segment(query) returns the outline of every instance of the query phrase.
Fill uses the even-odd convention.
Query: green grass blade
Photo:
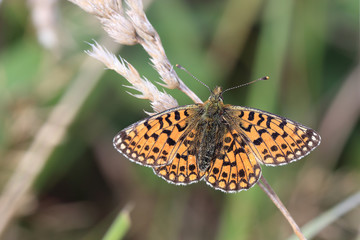
[[[106,233],[103,239],[104,240],[118,240],[123,238],[128,231],[131,225],[130,214],[131,207],[127,206],[118,214],[118,215]]]

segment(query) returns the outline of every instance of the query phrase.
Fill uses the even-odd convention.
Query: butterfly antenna
[[[241,84],[242,85],[232,87],[227,89],[223,91],[223,93],[227,91],[231,90],[245,86],[246,86],[259,81],[268,80],[269,78],[268,76],[264,76],[264,77],[257,79],[247,83]]]
[[[191,76],[196,80],[206,87],[210,92],[211,93],[212,93],[211,89],[203,82],[201,81],[192,74],[186,69],[179,64],[176,64],[175,66],[180,69],[184,71]]]

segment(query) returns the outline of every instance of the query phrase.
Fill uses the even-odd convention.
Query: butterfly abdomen
[[[206,171],[214,160],[215,160],[218,154],[219,150],[222,146],[222,137],[225,133],[226,129],[224,124],[222,123],[221,108],[214,109],[211,105],[204,114],[202,118],[197,126],[197,132],[199,132],[199,141],[194,141],[200,143],[198,147],[197,163],[200,170],[202,171]]]

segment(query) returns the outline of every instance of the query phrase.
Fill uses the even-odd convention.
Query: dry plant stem
[[[156,70],[164,83],[160,83],[161,86],[171,89],[179,89],[191,98],[194,102],[198,103],[202,102],[181,80],[176,73],[166,55],[159,36],[147,18],[143,9],[142,0],[129,0],[125,1],[125,4],[122,4],[121,0],[106,0],[102,1],[90,0],[70,0],[86,11],[96,16],[100,21],[105,31],[117,42],[124,45],[129,45],[140,44],[149,55],[153,66]],[[124,5],[125,5],[128,7],[125,9]]]
[[[126,79],[131,85],[125,86],[129,88],[140,92],[140,94],[133,94],[128,92],[131,96],[142,99],[146,99],[150,100],[152,108],[156,112],[161,112],[178,106],[177,101],[173,97],[166,93],[158,90],[157,87],[144,77],[141,77],[140,75],[134,67],[124,59],[120,58],[120,60],[113,54],[104,47],[95,42],[95,44],[90,44],[92,51],[86,51],[89,55],[104,63],[106,67],[115,71]]]
[[[269,197],[281,212],[288,221],[292,228],[294,233],[298,238],[302,240],[306,240],[305,236],[304,236],[299,227],[286,208],[281,201],[277,195],[273,190],[266,180],[262,175],[258,184],[261,188]]]
[[[180,80],[179,85],[179,90],[181,90],[183,92],[196,103],[203,103],[203,101],[192,91]]]
[[[4,233],[6,228],[12,220],[24,206],[23,206],[31,194],[31,188],[39,173],[41,172],[49,157],[62,140],[69,126],[72,122],[88,97],[98,82],[103,71],[103,66],[94,63],[93,59],[89,58],[84,62],[79,71],[79,75],[65,93],[62,98],[49,115],[47,120],[39,130],[30,146],[21,159],[15,171],[1,193],[0,200],[0,238]],[[113,46],[111,50],[116,51],[118,47]],[[109,41],[106,45],[112,45]]]
[[[183,92],[187,95],[196,103],[201,103],[202,101],[198,98],[196,94],[189,89],[182,81],[178,76],[174,70],[173,67],[167,57],[164,49],[161,42],[160,37],[147,18],[143,9],[141,0],[128,0],[127,3],[130,9],[126,12],[131,21],[136,32],[138,41],[149,55],[154,68],[155,68],[161,77],[162,81],[166,84],[159,84],[165,87],[172,89],[176,88]]]

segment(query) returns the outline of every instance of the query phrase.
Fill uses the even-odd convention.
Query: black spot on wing
[[[187,128],[188,124],[187,122],[182,128],[180,124],[177,124],[175,125],[179,132],[181,132],[185,130]]]
[[[158,134],[154,133],[150,136],[155,139],[153,140],[156,141],[157,141],[157,140],[159,136]]]
[[[278,147],[274,145],[270,148],[272,152],[273,150],[274,152],[278,150]]]
[[[258,120],[257,124],[258,126],[262,124],[261,123],[265,120],[262,114],[261,113],[257,116],[259,116],[260,120]]]
[[[258,130],[258,132],[260,136],[265,133],[267,133],[267,130],[263,129],[259,129],[261,130]]]
[[[248,120],[251,121],[255,120],[254,119],[254,114],[256,114],[252,111],[250,111],[248,116]]]
[[[243,169],[242,169],[240,170],[239,171],[239,175],[241,178],[245,177],[245,173]]]
[[[167,144],[170,146],[174,146],[176,143],[172,138],[168,138],[167,140]]]
[[[245,153],[245,149],[243,148],[237,148],[236,150],[235,148],[234,155],[236,155],[240,153]]]
[[[180,120],[180,115],[179,111],[176,111],[174,112],[175,116],[175,120],[178,120],[176,121]]]
[[[149,124],[147,119],[144,123],[144,126],[149,130],[152,128],[150,124]]]
[[[196,165],[192,164],[189,166],[189,170],[192,171],[194,171],[196,167],[194,166]]]
[[[162,129],[164,124],[163,122],[163,118],[160,116],[155,119],[159,122],[159,125],[160,123],[159,129]]]
[[[167,136],[171,136],[170,135],[172,131],[168,130],[169,129],[165,129],[161,132],[167,135]]]
[[[271,135],[273,139],[273,140],[277,140],[276,139],[280,134],[276,132],[272,133]]]
[[[145,132],[144,137],[146,140],[150,138],[148,134],[146,133]]]
[[[233,167],[236,166],[236,162],[235,161],[233,162],[223,162],[223,166],[229,166]]]
[[[260,145],[263,141],[264,140],[260,137],[252,142],[256,145]]]
[[[166,114],[168,115],[165,117],[165,119],[169,125],[172,125],[172,121],[168,118],[170,118],[170,114]]]
[[[271,128],[270,124],[271,122],[274,118],[271,116],[267,116],[267,119],[266,124],[267,128]]]
[[[246,127],[242,125],[244,124],[240,123],[239,125],[244,131],[249,132],[250,132],[253,125],[250,124]]]
[[[279,127],[283,130],[284,130],[284,126],[285,127],[287,123],[285,119],[283,119],[281,123],[280,122]]]
[[[244,112],[242,111],[239,112],[241,113],[237,116],[240,118],[242,118],[244,116]]]

